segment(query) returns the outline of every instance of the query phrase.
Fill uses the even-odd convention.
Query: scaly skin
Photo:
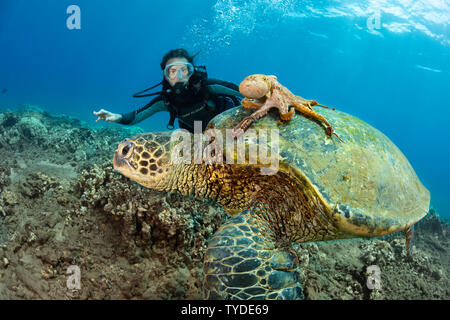
[[[158,136],[149,133],[142,135],[137,139],[126,139],[119,145],[114,157],[114,168],[126,176],[146,187],[160,191],[181,193],[186,196],[209,199],[218,203],[232,216],[239,212],[249,208],[251,203],[258,203],[257,207],[271,208],[270,215],[264,214],[266,221],[283,221],[288,211],[292,217],[296,208],[302,208],[301,203],[306,203],[297,196],[290,198],[285,196],[290,194],[305,193],[304,187],[294,185],[290,178],[281,173],[274,175],[261,175],[258,166],[243,166],[223,164],[170,164],[170,144],[163,138],[158,140]],[[295,234],[309,235],[308,240],[316,231],[303,232],[307,224],[312,226],[313,221],[305,216],[296,225],[297,231],[288,231],[289,236],[284,235],[276,238],[293,238],[289,241],[298,241],[300,236]],[[303,210],[301,214],[307,215],[306,211],[311,212],[318,211],[308,206],[308,210]],[[289,193],[288,188],[294,188]],[[319,211],[324,211],[321,205]],[[324,233],[317,231],[318,235]]]
[[[221,205],[232,215],[247,208],[252,198],[251,194],[255,192],[256,185],[253,181],[260,175],[256,169],[253,173],[238,166],[222,164],[171,164],[171,155],[170,135],[146,133],[139,136],[135,139],[125,139],[119,146],[115,153],[114,160],[114,168],[126,176],[146,187],[160,191],[171,192],[177,192],[187,196],[210,199],[215,201]]]
[[[326,131],[329,136],[335,134],[342,142],[342,139],[335,133],[333,128],[324,117],[314,111],[311,106],[324,106],[319,104],[314,100],[307,100],[299,96],[295,95],[285,87],[280,84],[275,76],[270,76],[259,74],[249,76],[242,81],[239,87],[240,92],[245,97],[241,104],[246,108],[251,109],[258,109],[253,114],[246,118],[234,128],[234,136],[237,137],[245,132],[252,123],[265,116],[271,108],[276,108],[279,110],[281,119],[286,121],[292,118],[295,114],[295,110],[312,119],[321,121],[327,126]]]

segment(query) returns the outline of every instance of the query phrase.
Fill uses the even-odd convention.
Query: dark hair
[[[165,54],[160,65],[163,71],[167,63],[167,61],[173,58],[177,58],[182,57],[188,60],[188,62],[193,63],[194,58],[198,53],[192,56],[186,50],[182,48],[178,48],[180,49],[174,49]]]

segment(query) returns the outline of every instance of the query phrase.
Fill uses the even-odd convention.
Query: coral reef
[[[41,172],[34,172],[36,173],[31,173],[26,176],[24,180],[20,183],[19,188],[21,193],[24,197],[35,198],[41,195],[51,189],[59,185],[59,184],[56,178],[47,176],[47,175]]]
[[[18,131],[20,132],[22,137],[27,138],[31,140],[36,139],[34,140],[38,142],[44,140],[48,133],[47,129],[40,120],[34,117],[30,116],[21,117],[18,123]]]
[[[309,255],[308,263],[302,264],[306,277],[306,293],[308,299],[442,299],[450,296],[450,279],[448,274],[450,262],[448,249],[449,237],[435,231],[438,223],[438,230],[450,230],[449,224],[442,219],[431,209],[429,214],[415,226],[414,244],[411,257],[407,257],[406,250],[405,238],[403,233],[397,233],[387,236],[374,239],[354,239],[326,242],[300,244],[298,249],[304,257],[306,249]],[[368,281],[371,275],[368,270],[372,265],[379,270],[379,279],[377,287],[369,288]]]
[[[227,218],[223,209],[207,201],[149,190],[114,171],[112,167],[112,155],[119,141],[140,131],[140,129],[111,125],[106,128],[92,127],[74,118],[52,115],[37,107],[25,106],[17,112],[5,111],[0,113],[0,243],[0,299],[202,299],[201,285],[203,257],[209,238]],[[416,225],[412,258],[407,258],[404,235],[400,233],[376,239],[353,239],[338,241],[296,244],[295,249],[302,268],[302,281],[307,299],[450,299],[449,268],[449,225],[432,209],[427,217]],[[75,265],[81,269],[81,288],[77,290],[67,288],[67,269]],[[377,266],[380,274],[370,289],[368,282],[374,275],[371,266]]]
[[[5,188],[10,184],[9,171],[7,168],[3,168],[0,168],[0,216],[2,215],[4,216],[8,214],[11,210],[12,207],[16,204],[17,204],[18,199],[16,195],[10,191]]]
[[[226,215],[222,209],[206,201],[183,197],[179,195],[160,193],[142,187],[119,174],[114,171],[110,162],[99,166],[95,165],[89,170],[83,170],[75,189],[81,200],[76,210],[77,214],[81,214],[90,210],[98,210],[109,215],[113,219],[122,223],[123,233],[123,242],[128,244],[129,248],[133,248],[135,244],[145,248],[152,247],[153,251],[171,249],[175,251],[181,251],[193,258],[202,259],[205,247],[205,242],[220,225],[225,221]]]
[[[92,162],[102,163],[111,159],[111,152],[115,149],[117,142],[127,137],[143,131],[136,127],[91,128],[86,124],[77,119],[62,115],[58,116],[52,115],[37,107],[28,105],[21,107],[19,112],[6,111],[0,114],[0,149],[9,149],[16,152],[27,152],[30,158],[33,153],[37,159],[55,161],[55,155],[61,156],[56,159],[57,163],[69,163],[75,167],[89,166]]]

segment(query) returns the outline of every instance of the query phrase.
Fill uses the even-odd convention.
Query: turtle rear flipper
[[[262,235],[253,221],[252,213],[249,209],[232,218],[218,230],[210,241],[205,255],[204,270],[204,290],[206,299],[277,299],[281,300],[290,299],[304,299],[302,287],[299,282],[299,272],[297,259],[295,255],[287,250],[279,247],[271,240],[270,234]]]
[[[411,259],[412,255],[412,243],[414,235],[414,227],[413,225],[405,229],[406,243],[406,255],[408,259]]]

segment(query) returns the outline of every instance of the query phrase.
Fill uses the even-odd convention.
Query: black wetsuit
[[[194,121],[202,121],[202,132],[210,120],[219,113],[234,107],[240,105],[241,99],[243,98],[239,91],[238,86],[230,82],[214,79],[207,79],[203,90],[187,99],[173,99],[169,96],[159,95],[142,108],[128,113],[122,114],[121,124],[133,125],[142,121],[150,116],[162,111],[166,111],[170,112],[170,121],[168,127],[173,125],[175,118],[178,118],[180,128],[185,129],[193,133],[194,131]]]

